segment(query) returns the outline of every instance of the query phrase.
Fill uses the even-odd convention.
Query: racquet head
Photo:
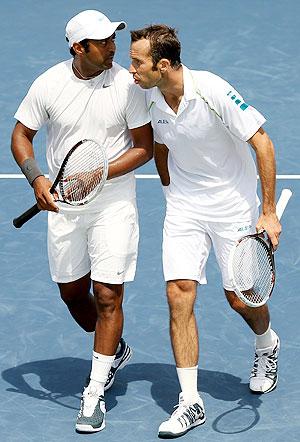
[[[57,176],[53,184],[50,189],[50,194],[56,192],[60,194],[57,200],[75,206],[83,205],[91,201],[102,189],[106,181],[108,173],[108,161],[106,155],[105,149],[96,142],[85,138],[72,147],[64,159]],[[30,208],[19,216],[13,219],[13,225],[18,228],[31,219],[41,211],[36,203]]]
[[[229,275],[233,285],[233,289],[238,297],[247,305],[253,307],[258,307],[264,305],[271,295],[275,284],[275,267],[272,247],[262,234],[257,234],[242,237],[231,251],[229,259]]]
[[[104,148],[94,141],[89,139],[83,139],[70,149],[62,164],[56,180],[52,185],[53,190],[58,187],[60,195],[59,200],[71,205],[76,206],[84,205],[89,202],[100,192],[104,185],[107,178],[108,168],[108,162]]]
[[[265,232],[249,235],[241,238],[232,249],[229,256],[228,267],[229,276],[232,282],[234,291],[241,301],[251,307],[259,307],[265,304],[271,296],[275,283],[275,264],[274,260],[273,249],[269,239],[265,237]],[[283,189],[276,206],[276,213],[280,221],[288,202],[292,195],[291,189]]]

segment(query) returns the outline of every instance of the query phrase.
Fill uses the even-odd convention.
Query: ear
[[[79,43],[75,42],[72,47],[73,47],[74,52],[79,55],[81,55],[85,53],[85,50],[83,46]]]
[[[170,68],[171,64],[169,60],[164,58],[157,63],[157,67],[160,71],[162,74],[166,73],[169,68]]]

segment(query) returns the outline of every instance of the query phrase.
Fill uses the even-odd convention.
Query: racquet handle
[[[292,191],[289,189],[283,189],[282,191],[279,199],[276,206],[276,213],[279,220],[280,220],[289,201],[292,195]]]
[[[40,212],[40,210],[37,205],[38,204],[35,204],[29,209],[18,217],[13,219],[13,225],[17,228],[23,227],[21,226],[28,221]]]

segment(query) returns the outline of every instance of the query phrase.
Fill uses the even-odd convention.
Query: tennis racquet
[[[275,284],[275,270],[274,253],[272,245],[265,232],[244,236],[235,244],[230,253],[228,265],[229,276],[233,285],[233,290],[240,300],[250,307],[259,307],[265,304],[271,295]],[[291,190],[285,188],[281,194],[276,207],[276,211],[279,221],[282,216],[288,202],[292,194]]]
[[[95,141],[89,139],[85,139],[76,143],[67,154],[63,161],[57,176],[50,189],[51,194],[57,192],[59,197],[56,201],[62,202],[74,206],[80,206],[86,204],[96,197],[103,187],[107,178],[108,170],[108,163],[105,150]],[[36,204],[18,217],[13,220],[13,225],[17,228],[19,228],[41,211]]]

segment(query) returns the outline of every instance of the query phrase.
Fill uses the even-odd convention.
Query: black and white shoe
[[[270,392],[276,388],[278,379],[278,356],[280,348],[280,339],[276,334],[276,342],[274,346],[268,348],[262,349],[256,349],[255,352],[254,366],[251,372],[250,379],[249,387],[252,392],[257,393],[266,393]]]
[[[120,343],[121,347],[120,349],[117,353],[114,361],[110,370],[104,389],[105,391],[109,389],[113,385],[115,378],[116,372],[127,364],[130,359],[132,355],[132,350],[129,346],[124,340],[125,339],[121,338]]]
[[[185,404],[183,396],[180,392],[179,399],[179,403],[176,407],[176,409],[167,421],[165,421],[160,425],[158,433],[158,437],[167,439],[179,437],[187,433],[191,429],[199,425],[204,424],[206,419],[204,407],[202,400],[199,395],[198,401],[193,404]]]

